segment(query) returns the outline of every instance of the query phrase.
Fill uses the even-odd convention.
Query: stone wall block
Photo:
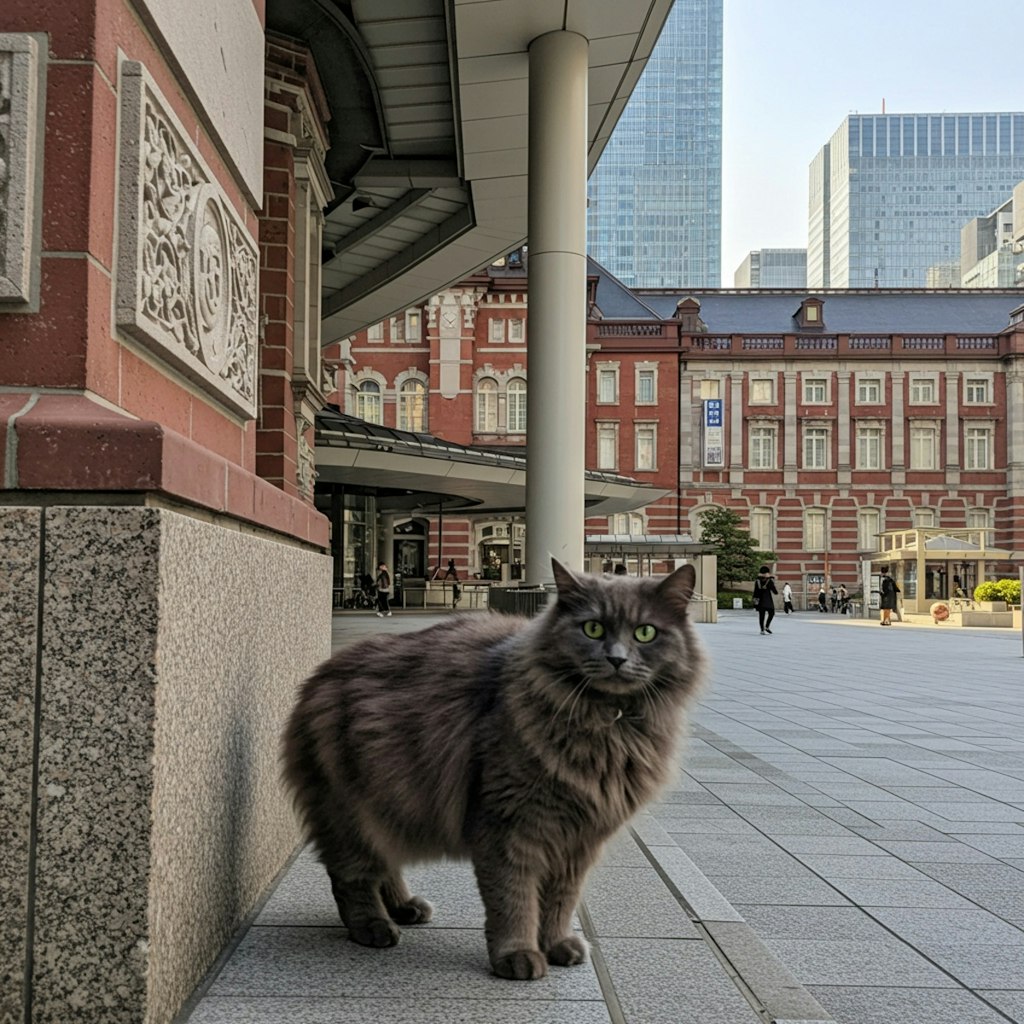
[[[31,508],[0,508],[0,703],[0,901],[0,1021],[23,1020],[23,984],[25,969],[28,886],[36,701],[39,556],[41,533],[41,510]]]

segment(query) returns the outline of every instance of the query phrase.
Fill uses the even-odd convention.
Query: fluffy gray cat
[[[588,945],[572,928],[572,919],[587,872],[607,841],[672,774],[686,706],[700,684],[705,659],[686,615],[696,576],[689,565],[660,580],[578,575],[552,560],[558,598],[538,617],[464,616],[419,632],[375,638],[338,652],[305,683],[283,737],[284,773],[328,876],[341,918],[355,942],[380,948],[398,943],[399,927],[429,921],[432,905],[409,891],[400,872],[404,864],[443,857],[471,858],[486,912],[486,936],[491,969],[505,979],[533,979],[545,976],[547,964],[572,965],[585,961]]]

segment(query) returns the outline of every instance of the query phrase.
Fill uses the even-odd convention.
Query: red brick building
[[[820,577],[857,589],[862,559],[876,550],[881,530],[926,526],[988,528],[991,542],[1024,560],[1024,324],[1016,291],[773,291],[714,291],[692,294],[630,290],[592,263],[589,294],[587,465],[657,487],[665,496],[633,512],[587,520],[587,533],[700,534],[700,511],[713,504],[734,508],[762,547],[777,552],[777,573],[797,590],[816,589]],[[522,253],[452,288],[418,309],[327,349],[324,358],[338,366],[338,398],[343,409],[395,428],[421,430],[467,445],[522,447],[524,443],[528,329]],[[425,522],[428,567],[453,556],[461,571],[479,572],[495,550],[506,564],[522,560],[523,516],[512,509],[505,516],[445,520],[443,552],[429,541],[436,528]],[[720,427],[704,426],[708,403],[719,403]],[[458,341],[440,336],[458,320]]]

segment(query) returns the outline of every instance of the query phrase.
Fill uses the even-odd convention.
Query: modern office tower
[[[721,268],[721,153],[723,0],[676,0],[646,67],[589,181],[588,252],[621,281],[633,287],[719,287]]]
[[[961,229],[961,257],[959,269],[962,287],[979,288],[1004,287],[1024,287],[1024,181],[1015,187],[1012,196],[986,216],[972,219]]]
[[[1024,177],[1024,113],[997,113],[849,115],[811,163],[809,177],[808,288],[925,287],[928,267],[958,261],[961,226],[972,217],[984,215]]]
[[[807,250],[790,248],[751,250],[734,273],[734,288],[802,288],[806,286],[807,268]]]

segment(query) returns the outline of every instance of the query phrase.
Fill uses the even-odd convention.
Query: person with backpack
[[[891,626],[891,613],[897,609],[897,596],[901,590],[889,574],[889,567],[885,565],[880,568],[880,626]]]
[[[389,602],[392,586],[390,573],[386,564],[381,562],[378,567],[378,573],[375,581],[376,585],[377,609],[376,613],[377,617],[392,616]]]
[[[770,626],[775,614],[774,596],[778,593],[775,585],[774,578],[770,573],[770,568],[766,565],[760,568],[758,578],[754,581],[753,602],[758,614],[761,635],[772,634]]]

